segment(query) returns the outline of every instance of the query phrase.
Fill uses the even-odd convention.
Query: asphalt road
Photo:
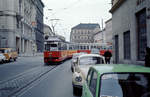
[[[39,56],[34,56],[36,57],[19,57],[16,62],[12,62],[1,64],[0,65],[0,81],[6,80],[15,76],[21,73],[25,72],[30,69],[40,66],[43,66],[43,57]]]
[[[56,67],[54,66],[45,66],[43,64],[43,58],[42,56],[40,57],[22,57],[17,60],[17,62],[14,62],[3,64],[0,65],[0,82],[4,80],[6,80],[12,78],[17,75],[21,74],[30,70],[37,70],[37,72],[34,71],[29,74],[30,72],[28,73],[24,76],[18,77],[16,81],[9,81],[10,86],[12,87],[12,84],[15,90],[16,88],[16,91],[25,86],[27,87],[24,88],[20,90],[22,91],[16,92],[16,93],[14,97],[77,97],[73,95],[72,82],[72,73],[70,69],[71,63],[70,65],[70,60],[67,61],[63,63]],[[4,84],[0,85],[1,90],[5,90],[3,92],[3,94],[0,90],[0,95],[5,95],[4,93],[8,93],[10,90],[9,91],[5,89],[8,89],[8,82],[6,82],[4,86]],[[43,77],[39,77],[39,79],[35,80],[34,80],[33,76],[38,78],[38,73],[39,74],[40,74],[46,70],[47,70],[50,69],[50,71],[42,76]],[[30,79],[32,80],[32,78],[33,78],[33,82],[27,86],[25,85],[27,85],[25,82],[29,83]],[[55,68],[51,70],[50,68],[54,68],[52,67],[55,67]],[[0,96],[0,97],[4,97],[2,96]],[[13,84],[16,83],[15,85]],[[4,87],[6,88],[3,88]]]
[[[37,83],[31,88],[29,89],[25,92],[20,95],[20,97],[76,97],[73,95],[72,82],[72,73],[70,69],[70,61],[67,61],[57,67],[51,71],[46,75],[45,76],[42,81],[41,81]]]

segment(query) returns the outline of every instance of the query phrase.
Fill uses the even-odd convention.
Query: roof
[[[81,23],[76,26],[71,29],[96,29],[94,28],[98,27],[100,28],[99,24],[95,23],[86,23],[88,24],[84,23]]]
[[[144,72],[142,73],[146,72],[149,72],[150,74],[150,68],[147,67],[134,65],[130,64],[131,65],[125,64],[102,64],[104,65],[101,64],[97,66],[93,66],[92,68],[93,68],[101,74],[105,73],[114,72]]]
[[[112,18],[111,18],[104,23],[107,23],[109,22],[112,21]]]
[[[120,6],[127,0],[118,0],[112,7],[109,12],[113,14],[119,7],[120,9]]]
[[[95,57],[93,56],[97,57],[100,57],[105,58],[103,56],[96,54],[82,54],[84,55],[80,55],[79,58],[84,57],[91,56]]]
[[[56,37],[50,37],[45,41],[54,41],[61,42],[62,40],[60,38]]]

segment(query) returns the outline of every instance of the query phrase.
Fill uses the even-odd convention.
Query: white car
[[[71,71],[74,72],[73,69],[75,65],[77,62],[77,57],[86,53],[74,53],[72,57],[71,64]]]
[[[75,94],[76,94],[81,91],[82,91],[82,86],[86,78],[89,68],[94,65],[99,64],[105,64],[105,61],[103,56],[96,54],[83,54],[85,55],[81,55],[77,57],[77,62],[74,67],[74,69],[73,67],[74,71],[72,77],[73,92]]]
[[[0,62],[2,63],[6,61],[6,57],[1,53],[0,54]]]

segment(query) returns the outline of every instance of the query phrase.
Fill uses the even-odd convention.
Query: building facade
[[[111,44],[112,44],[112,38],[113,40],[112,35],[112,19],[110,19],[106,21],[105,24],[104,37],[105,37],[104,40],[106,43]]]
[[[35,0],[36,2],[36,13],[37,11],[36,18],[36,23],[37,27],[35,28],[36,40],[37,50],[38,52],[42,52],[44,49],[44,29],[43,18],[44,14],[43,11],[44,5],[41,0]]]
[[[42,0],[0,0],[0,47],[8,47],[12,48],[20,53],[30,53],[34,51],[35,51],[36,43],[36,29],[37,29],[39,24],[37,23],[38,19],[37,19],[39,7],[38,9],[38,5],[39,6],[37,2],[41,2],[41,4],[44,4],[40,1]]]
[[[51,27],[45,24],[44,25],[44,38],[47,39],[48,39],[49,36],[54,36],[56,34],[53,33],[51,28],[49,28]]]
[[[112,19],[110,19],[106,21],[105,24],[105,28],[98,32],[94,35],[94,42],[97,43],[105,43],[112,44]]]
[[[114,59],[115,63],[128,63],[144,65],[145,53],[147,45],[149,48],[150,46],[150,0],[112,0],[112,7],[110,11],[112,14],[112,23],[113,37]]]
[[[94,34],[98,32],[99,30],[100,32],[100,28],[99,24],[91,24],[93,23],[89,24],[83,23],[84,24],[81,23],[71,29],[70,41],[76,43],[93,43],[94,41],[93,37],[94,39]]]
[[[21,35],[20,32],[21,32],[19,23],[17,23],[21,20],[22,16],[21,18],[19,11],[19,1],[17,0],[0,0],[0,46],[1,48],[10,47],[16,50],[18,50],[19,47],[20,49],[19,44]],[[17,5],[18,7],[16,7]]]
[[[103,30],[101,31],[100,31],[95,34],[94,35],[94,43],[104,43],[104,30]]]

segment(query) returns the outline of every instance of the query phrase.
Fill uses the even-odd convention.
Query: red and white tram
[[[82,52],[91,53],[91,49],[95,48],[99,50],[99,54],[102,55],[103,55],[106,50],[110,50],[108,51],[112,52],[112,46],[110,46],[103,44],[95,44],[97,43],[93,44],[95,43],[88,44],[84,44],[70,43],[60,39],[56,37],[52,37],[54,38],[51,38],[47,40],[46,40],[44,44],[45,44],[44,59],[44,63],[47,64],[61,63],[62,62],[67,59],[72,57],[73,53],[78,53]]]

